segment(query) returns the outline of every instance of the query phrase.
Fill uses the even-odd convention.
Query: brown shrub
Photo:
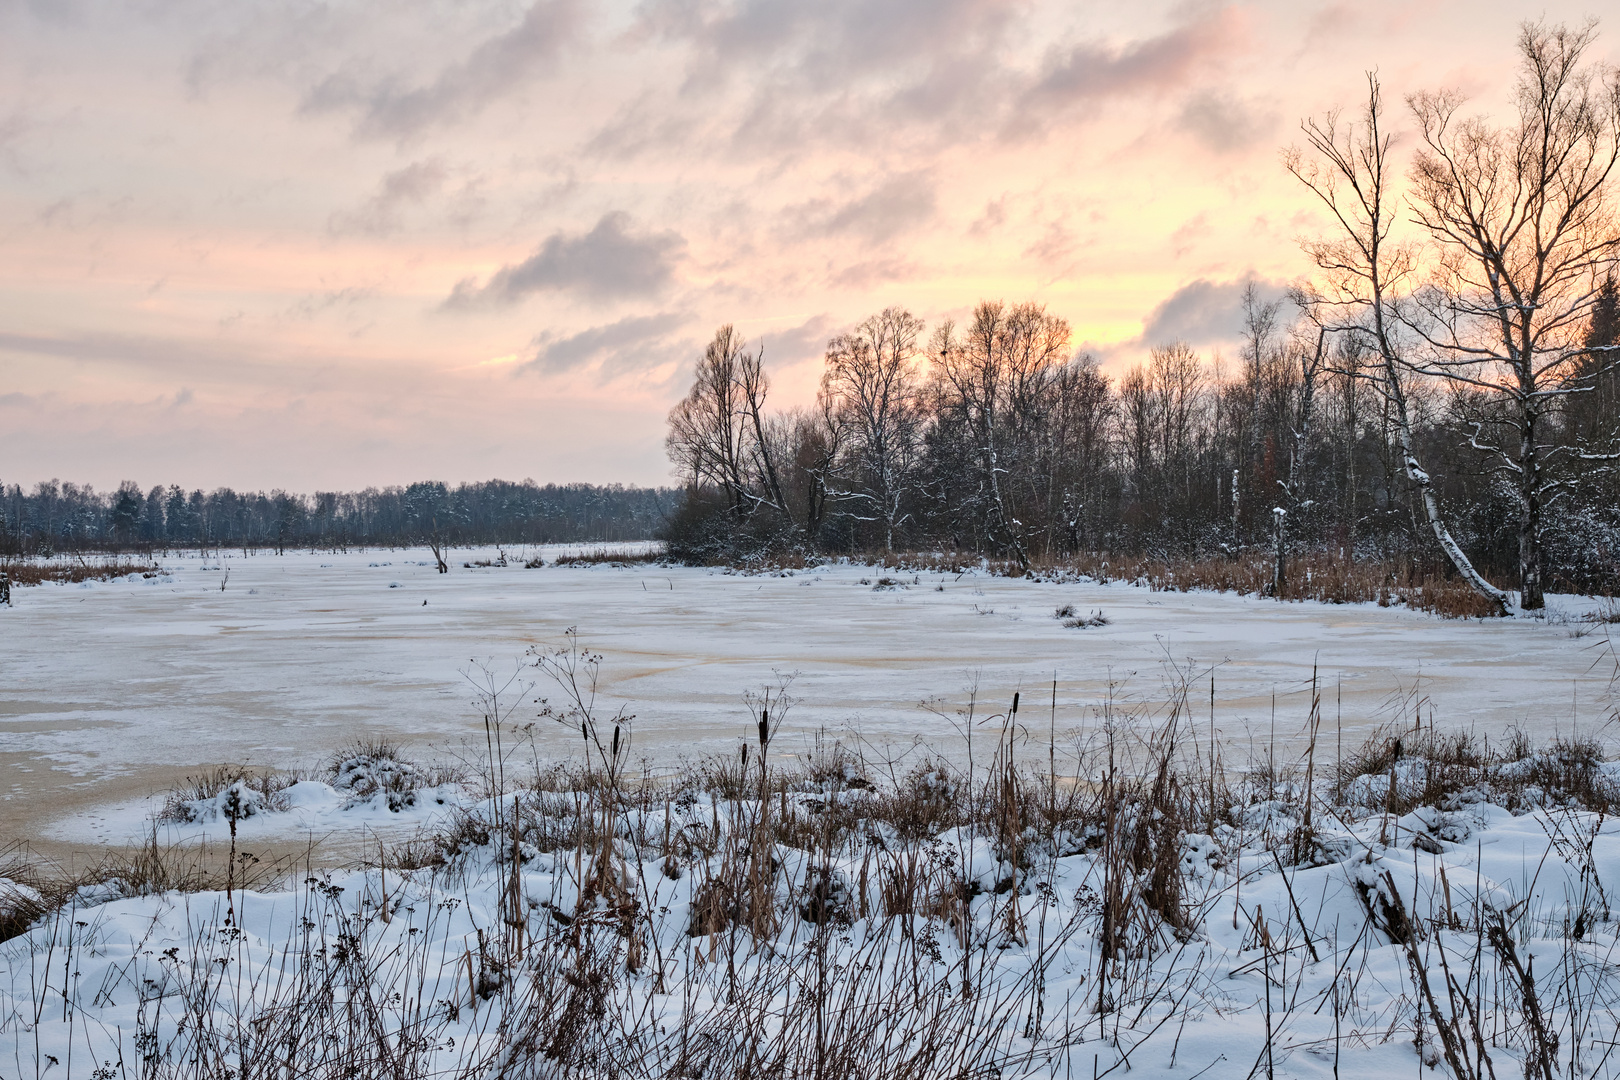
[[[21,560],[0,562],[0,572],[8,575],[15,586],[37,585],[49,582],[72,584],[89,580],[106,581],[132,574],[139,574],[148,579],[167,573],[155,563],[136,561],[114,557],[102,557],[95,561],[58,559],[45,561]]]
[[[1336,603],[1376,602],[1383,606],[1398,604],[1450,618],[1483,618],[1497,615],[1495,607],[1459,579],[1448,577],[1442,568],[1403,561],[1391,563],[1361,561],[1323,551],[1302,552],[1290,558],[1281,599]],[[1031,566],[1031,576],[1048,580],[1063,580],[1078,574],[1101,580],[1122,580],[1142,585],[1158,592],[1227,591],[1245,595],[1271,595],[1275,568],[1269,553],[1248,552],[1233,556],[1179,558],[1094,552]],[[987,567],[992,572],[1019,577],[1023,571],[1016,564],[992,562]]]

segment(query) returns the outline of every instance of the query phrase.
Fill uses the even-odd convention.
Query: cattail
[[[768,709],[762,708],[760,718],[758,724],[759,738],[762,748],[767,746],[769,738],[768,713]]]
[[[620,743],[620,726],[616,724],[613,731],[612,748],[612,757],[616,759],[619,751]]]
[[[1015,716],[1018,710],[1020,693],[1015,691],[1014,697],[1012,703],[1011,710],[1011,714]]]

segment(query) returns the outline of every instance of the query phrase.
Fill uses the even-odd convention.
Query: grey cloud
[[[937,192],[932,178],[921,172],[895,176],[867,194],[844,205],[828,221],[826,227],[829,232],[850,232],[865,236],[874,241],[885,240],[931,221],[937,210]]]
[[[61,196],[42,208],[35,217],[39,222],[46,225],[73,224],[73,218],[77,203],[76,199],[71,196]]]
[[[671,114],[656,94],[647,93],[621,107],[615,116],[585,141],[583,148],[586,153],[605,158],[631,158],[640,153],[656,148],[668,148],[690,145],[701,136],[700,125],[696,119]]]
[[[937,189],[932,176],[924,170],[890,176],[865,193],[840,203],[829,199],[815,199],[791,208],[787,213],[792,232],[804,236],[853,236],[877,245],[931,222],[937,214]]]
[[[1089,42],[1050,51],[1040,76],[1026,91],[1011,128],[1015,132],[1025,131],[1037,125],[1038,118],[1048,113],[1125,94],[1168,89],[1182,82],[1200,63],[1226,49],[1234,33],[1235,17],[1231,9],[1222,8],[1160,34],[1122,47]]]
[[[202,381],[216,380],[223,371],[245,379],[276,381],[286,375],[290,367],[282,357],[269,357],[258,347],[238,341],[189,341],[183,339],[122,334],[93,333],[71,336],[56,336],[0,332],[0,353],[55,357],[80,362],[103,363],[174,376],[189,377]]]
[[[1177,128],[1191,135],[1213,152],[1224,153],[1244,150],[1269,137],[1280,120],[1277,114],[1219,91],[1205,90],[1194,94],[1185,101],[1176,121]]]
[[[1044,264],[1057,263],[1068,258],[1076,246],[1077,240],[1070,230],[1060,220],[1047,223],[1040,237],[1024,250],[1024,256]]]
[[[6,161],[15,169],[20,167],[20,157],[18,149],[31,125],[29,120],[20,109],[15,109],[8,115],[0,118],[0,161]]]
[[[978,236],[993,232],[1003,226],[1007,220],[1007,197],[1004,193],[1000,198],[987,202],[984,211],[972,224],[969,229],[969,235]]]
[[[673,98],[648,98],[629,106],[586,143],[590,152],[628,158],[669,149],[671,125],[696,126],[707,139],[745,155],[800,155],[825,142],[886,152],[903,146],[913,161],[934,149],[995,136],[1015,140],[1040,137],[1057,117],[1127,95],[1171,91],[1231,48],[1241,25],[1235,9],[1198,6],[1163,33],[1134,41],[1060,40],[1033,67],[1024,57],[1037,19],[1025,0],[829,0],[811,5],[795,0],[747,0],[706,3],[689,0],[650,0],[639,9],[638,27],[629,37],[658,38],[690,47],[686,83]]]
[[[572,235],[559,231],[548,237],[528,260],[500,268],[481,288],[471,278],[458,283],[444,306],[451,308],[473,307],[482,302],[509,304],[537,291],[570,290],[598,299],[647,296],[659,293],[673,280],[674,267],[684,253],[685,240],[674,231],[634,232],[629,214],[610,211],[587,233]]]
[[[471,115],[545,71],[578,32],[580,9],[578,0],[537,0],[514,27],[481,43],[459,62],[444,68],[430,84],[412,87],[403,86],[398,79],[386,79],[371,87],[361,86],[355,78],[342,72],[325,78],[307,95],[303,107],[308,112],[359,109],[360,116],[355,133],[363,137],[406,138],[430,127]]]
[[[690,46],[687,78],[678,101],[647,100],[612,121],[589,145],[594,151],[626,156],[667,145],[665,124],[671,112],[701,116],[707,128],[745,152],[797,152],[834,134],[843,146],[888,141],[898,126],[950,127],[994,111],[1007,95],[999,86],[1012,75],[1000,53],[1017,16],[1028,8],[1022,0],[837,0],[808,4],[792,0],[743,0],[737,3],[696,4],[683,0],[654,0],[641,6],[635,37],[654,37]],[[716,111],[716,94],[734,99]]]
[[[840,268],[829,277],[829,284],[836,288],[862,290],[890,282],[905,280],[916,275],[918,268],[916,264],[906,259],[886,259],[868,260]]]
[[[1252,282],[1256,285],[1263,303],[1286,297],[1287,292],[1285,284],[1247,277],[1221,282],[1199,279],[1182,286],[1153,309],[1145,320],[1141,340],[1144,344],[1158,345],[1180,340],[1195,344],[1231,341],[1240,336],[1242,327],[1242,299],[1245,288]]]
[[[699,50],[691,68],[693,80],[726,69],[713,61],[750,62],[806,81],[840,80],[875,74],[892,79],[910,62],[938,60],[942,53],[998,38],[1013,16],[1024,6],[1020,0],[829,0],[811,5],[795,0],[743,0],[737,3],[697,5],[685,0],[656,0],[641,7],[639,23],[642,33],[691,41]]]
[[[82,26],[96,17],[100,13],[97,5],[76,0],[27,0],[23,5],[33,17],[44,23],[62,26]]]
[[[659,346],[668,335],[690,320],[688,316],[666,312],[653,315],[627,317],[607,325],[594,327],[566,337],[544,334],[535,339],[535,356],[519,367],[517,371],[556,374],[579,368],[596,361],[601,361],[603,374],[609,375],[656,366],[670,358],[667,346]]]
[[[758,336],[768,362],[773,367],[789,366],[808,360],[821,359],[834,326],[833,320],[827,314],[819,314],[794,327],[776,331],[768,331]]]
[[[344,288],[309,294],[299,299],[284,312],[282,318],[312,319],[324,313],[337,309],[352,312],[356,308],[375,298],[379,294],[375,286],[350,286]]]
[[[383,235],[397,231],[403,225],[402,210],[409,205],[419,205],[442,190],[450,172],[443,159],[435,157],[409,164],[384,176],[376,193],[354,211],[334,213],[327,228],[334,233],[355,232]]]

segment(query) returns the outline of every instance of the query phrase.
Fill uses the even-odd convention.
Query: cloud
[[[918,275],[920,269],[916,263],[909,260],[894,258],[886,258],[864,261],[842,267],[828,277],[828,284],[834,288],[864,291],[883,284],[910,279]]]
[[[373,286],[350,286],[344,288],[313,293],[302,297],[285,310],[281,318],[308,320],[335,309],[351,313],[357,308],[377,298],[378,290]]]
[[[1172,232],[1169,239],[1174,255],[1178,258],[1190,252],[1201,239],[1211,234],[1213,230],[1209,223],[1207,212],[1202,211],[1185,221]]]
[[[1169,30],[1137,40],[1083,39],[1073,32],[1053,36],[1049,10],[1027,0],[826,0],[813,4],[780,0],[644,0],[624,42],[635,48],[651,40],[674,45],[687,75],[677,94],[648,94],[624,106],[585,142],[587,152],[622,158],[675,151],[699,138],[721,153],[797,158],[825,145],[863,149],[885,158],[898,152],[911,162],[953,147],[999,138],[1017,141],[1042,137],[1055,118],[1095,117],[1103,100],[1173,91],[1232,51],[1243,22],[1237,6],[1184,8]]]
[[[657,347],[671,333],[689,321],[689,316],[666,312],[647,316],[626,317],[610,324],[591,328],[566,337],[556,337],[548,333],[535,338],[535,355],[516,370],[526,373],[558,374],[600,362],[602,372],[608,375],[653,368],[670,359],[668,347]]]
[[[1200,16],[1165,33],[1121,46],[1090,41],[1049,50],[1039,76],[1025,91],[1008,131],[1022,135],[1039,126],[1039,118],[1121,95],[1164,91],[1181,84],[1206,62],[1229,51],[1238,29],[1238,16],[1232,8],[1222,8]]]
[[[533,340],[533,356],[518,367],[516,372],[555,375],[592,368],[602,381],[625,375],[645,375],[667,366],[673,377],[689,369],[689,363],[702,353],[702,343],[678,332],[694,321],[691,315],[663,311],[654,315],[633,316],[564,336],[546,332]],[[764,349],[767,363],[773,370],[820,358],[833,323],[827,315],[817,315],[794,327],[749,334],[747,326],[742,327],[747,338]]]
[[[1195,345],[1234,341],[1241,335],[1243,319],[1242,307],[1244,289],[1251,283],[1255,284],[1262,302],[1268,303],[1287,297],[1286,284],[1279,282],[1271,282],[1248,275],[1242,278],[1219,282],[1201,278],[1182,286],[1155,307],[1144,320],[1141,342],[1147,345],[1161,345],[1176,341],[1185,341]]]
[[[445,68],[427,85],[406,88],[389,78],[372,87],[362,87],[347,73],[334,74],[321,82],[307,95],[302,107],[305,113],[359,109],[356,134],[361,137],[408,138],[426,129],[470,116],[553,68],[560,51],[577,36],[581,18],[579,0],[537,0],[515,26],[482,42],[461,61]]]
[[[762,332],[758,335],[759,343],[764,350],[767,363],[770,367],[778,369],[812,360],[820,362],[824,355],[824,351],[835,325],[831,317],[825,314],[819,314],[796,326],[780,330]]]
[[[987,201],[983,212],[970,226],[968,231],[970,236],[980,236],[993,233],[1006,224],[1008,218],[1007,209],[1008,196],[1005,194],[994,200]]]
[[[1275,129],[1279,119],[1277,114],[1223,92],[1214,90],[1202,90],[1190,96],[1184,103],[1174,124],[1178,129],[1191,135],[1210,150],[1219,153],[1231,153],[1245,150],[1268,138]]]
[[[225,373],[240,384],[276,381],[291,374],[296,366],[284,357],[268,353],[264,345],[221,339],[192,341],[182,338],[93,332],[71,335],[59,335],[0,332],[0,354],[53,357],[83,363],[101,363],[124,369],[156,373],[165,377],[186,376],[202,381],[216,381]]]
[[[791,222],[790,231],[800,236],[821,237],[852,236],[872,244],[880,244],[931,222],[937,214],[938,197],[935,181],[927,170],[892,175],[864,194],[842,202],[825,198],[813,199],[790,208],[786,215]]]
[[[25,135],[29,132],[32,123],[18,107],[8,115],[0,118],[0,161],[5,161],[14,169],[20,169],[20,157],[18,149]]]
[[[1022,254],[1026,257],[1047,265],[1058,263],[1068,259],[1076,247],[1077,241],[1070,229],[1061,221],[1053,221],[1047,223],[1040,237],[1027,247]]]
[[[742,154],[797,154],[820,143],[893,149],[897,133],[967,127],[966,120],[991,114],[1007,100],[1004,85],[1016,76],[1006,57],[1009,32],[1030,8],[1026,0],[829,0],[814,4],[782,0],[738,0],[728,3],[695,3],[690,0],[648,0],[637,8],[637,21],[625,40],[637,45],[652,40],[673,45],[684,54],[686,77],[677,96],[647,96],[614,118],[587,145],[592,151],[621,156],[670,147],[670,128],[701,126],[704,135]]]
[[[481,287],[469,278],[458,283],[444,305],[450,308],[469,308],[481,303],[512,304],[534,292],[570,290],[599,300],[657,295],[673,280],[674,266],[684,254],[686,240],[674,231],[636,232],[627,213],[616,211],[605,214],[588,233],[572,235],[559,231],[547,238],[529,259],[502,267]]]
[[[930,71],[946,54],[995,42],[1025,5],[1022,0],[829,0],[811,5],[793,0],[742,0],[736,3],[699,5],[686,0],[651,0],[639,10],[638,34],[686,41],[695,47],[689,80],[719,77],[740,65],[750,64],[776,73],[784,81],[831,86],[870,76],[890,80],[905,76],[909,67]]]
[[[329,231],[334,233],[357,232],[381,236],[397,231],[402,225],[402,209],[409,205],[419,205],[442,190],[450,172],[442,158],[435,157],[409,164],[400,169],[385,174],[376,193],[355,211],[335,213],[329,221]]]

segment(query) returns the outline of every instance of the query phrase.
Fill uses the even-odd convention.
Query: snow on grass
[[[710,760],[671,785],[616,785],[617,749],[593,771],[550,770],[496,799],[471,799],[433,836],[364,869],[299,873],[281,890],[142,891],[131,881],[85,890],[0,948],[0,1059],[25,1076],[670,1076],[1055,1077],[1115,1073],[1223,1078],[1361,1076],[1426,1066],[1467,1075],[1616,1076],[1612,1034],[1620,1014],[1614,891],[1620,872],[1613,774],[1594,759],[1571,771],[1557,747],[1528,757],[1525,771],[1492,757],[1407,792],[1439,792],[1441,802],[1403,809],[1402,793],[1369,789],[1365,773],[1313,786],[1296,765],[1284,779],[1206,774],[1179,753],[1174,722],[1145,745],[1099,747],[1078,787],[995,762],[972,775],[932,761],[889,783],[843,751],[764,777],[744,759]],[[1488,799],[1521,800],[1536,769],[1549,778],[1539,806],[1516,813]]]

